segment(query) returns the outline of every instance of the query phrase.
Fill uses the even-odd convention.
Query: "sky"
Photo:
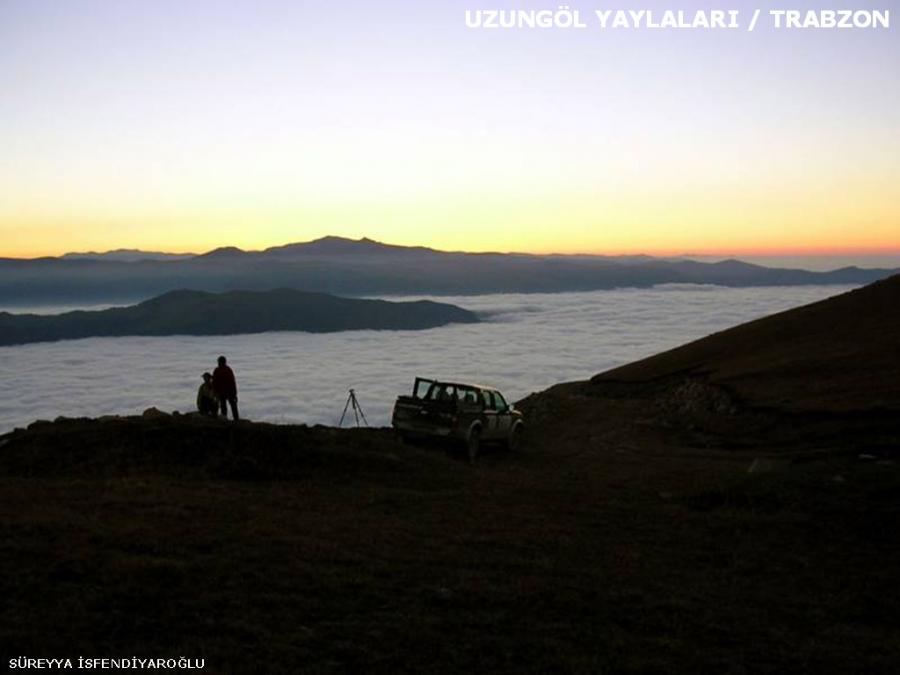
[[[252,249],[334,235],[457,250],[731,255],[900,255],[900,42],[895,25],[889,31],[727,31],[473,30],[465,27],[466,8],[557,8],[557,3],[501,0],[357,1],[0,0],[0,256],[25,257],[125,247],[180,252],[232,245]],[[595,8],[751,8],[752,3],[684,2],[573,2],[587,20]],[[885,7],[900,13],[896,0],[884,0]]]

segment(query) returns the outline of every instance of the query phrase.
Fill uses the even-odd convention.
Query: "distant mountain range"
[[[454,305],[429,301],[401,302],[341,298],[321,293],[308,293],[287,289],[263,292],[235,291],[219,294],[196,291],[174,291],[133,306],[96,311],[76,311],[55,315],[13,314],[0,311],[0,346],[101,336],[225,335],[282,331],[329,332],[360,329],[383,329],[396,330],[432,328],[450,323],[471,323],[479,321],[475,314]]]
[[[611,257],[448,252],[427,248],[390,245],[368,239],[354,240],[327,236],[311,242],[289,244],[260,251],[246,251],[233,247],[219,248],[203,254],[185,256],[122,250],[108,253],[69,254],[60,258],[0,259],[0,303],[8,306],[46,303],[135,301],[183,288],[215,292],[283,288],[348,295],[470,294],[583,291],[627,287],[646,287],[670,283],[717,284],[727,286],[756,286],[826,284],[865,284],[888,276],[898,270],[849,267],[827,272],[769,268],[733,260],[711,263],[640,256]]]
[[[134,262],[142,260],[175,260],[191,258],[197,255],[193,253],[189,253],[179,254],[131,249],[116,249],[116,250],[104,252],[73,252],[64,254],[61,259],[80,259],[103,260],[126,262]]]

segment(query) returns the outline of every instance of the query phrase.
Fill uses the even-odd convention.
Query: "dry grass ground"
[[[763,473],[746,473],[758,452],[675,446],[644,426],[633,400],[609,399],[592,409],[604,411],[587,426],[572,425],[555,439],[536,434],[520,456],[496,449],[472,467],[444,449],[402,447],[385,431],[341,431],[172,419],[58,423],[12,437],[0,451],[0,557],[5,603],[0,639],[12,656],[184,656],[205,658],[209,672],[561,672],[892,672],[900,661],[900,605],[897,585],[900,472],[895,464],[832,453],[798,462],[780,461]],[[578,392],[546,397],[544,412],[580,405]]]

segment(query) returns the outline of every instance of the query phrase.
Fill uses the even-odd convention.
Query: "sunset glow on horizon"
[[[11,0],[0,6],[0,257],[27,257],[128,248],[172,252],[204,252],[224,245],[253,250],[330,235],[449,250],[551,253],[683,255],[883,255],[900,253],[900,82],[896,75],[900,46],[893,29],[879,32],[658,32],[472,31],[463,24],[467,3],[448,0],[410,6],[398,3],[193,2],[120,3]],[[496,6],[539,6],[534,2],[498,2]]]

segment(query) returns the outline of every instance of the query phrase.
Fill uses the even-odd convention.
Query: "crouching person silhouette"
[[[231,368],[227,364],[226,356],[220,356],[218,359],[218,366],[214,371],[212,377],[214,389],[219,401],[220,410],[222,417],[227,417],[227,412],[226,403],[230,405],[233,419],[238,421],[239,417],[237,402],[237,388],[235,376]]]
[[[198,410],[202,415],[216,417],[218,413],[220,404],[219,399],[213,386],[213,378],[211,374],[207,372],[203,374],[203,382],[198,389],[197,398],[197,406]]]

